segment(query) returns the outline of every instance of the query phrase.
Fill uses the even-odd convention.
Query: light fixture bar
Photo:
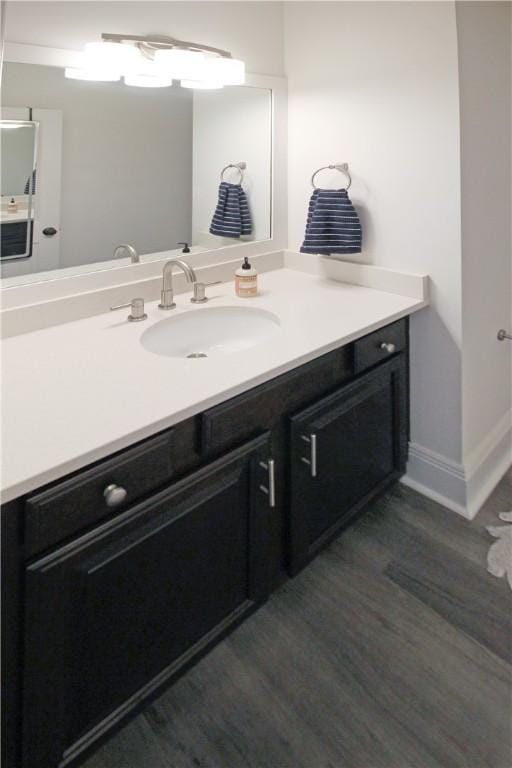
[[[101,37],[104,42],[121,42],[126,41],[139,43],[141,46],[146,46],[151,49],[156,50],[171,48],[178,48],[202,52],[213,53],[223,58],[232,59],[232,54],[225,50],[206,45],[181,40],[166,36],[156,35],[143,36],[108,33],[102,33]]]

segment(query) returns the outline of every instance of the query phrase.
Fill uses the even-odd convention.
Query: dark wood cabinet
[[[114,508],[124,509],[170,481],[175,473],[175,457],[179,449],[174,439],[174,430],[171,429],[134,447],[124,451],[120,455],[101,462],[92,468],[80,471],[70,479],[52,485],[50,489],[31,495],[25,503],[26,554],[31,557],[89,526],[98,523],[112,513],[113,508],[106,502],[105,490],[113,485],[122,489],[127,497]]]
[[[5,768],[55,768],[74,765],[262,603],[274,588],[307,564],[386,485],[405,471],[408,434],[408,320],[401,320],[313,360],[126,449],[2,507],[2,658],[3,662],[2,757]],[[118,506],[108,505],[108,488],[114,484],[126,492]]]
[[[340,389],[291,418],[290,571],[292,575],[302,568],[348,521],[374,495],[405,470],[407,410],[405,404],[406,373],[404,355],[399,356]]]
[[[267,557],[269,500],[259,486],[266,486],[267,436],[263,436],[232,452],[102,526],[27,566],[25,581],[25,635],[23,709],[24,768],[48,768],[72,758],[171,678],[265,599],[269,590]]]

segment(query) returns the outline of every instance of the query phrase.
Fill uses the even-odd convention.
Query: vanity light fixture
[[[92,81],[112,82],[119,81],[121,77],[121,72],[107,69],[80,67],[81,68],[69,67],[65,69],[65,78],[70,79]]]
[[[150,88],[161,88],[173,86],[173,80],[168,78],[156,76],[151,74],[132,74],[130,75],[124,75],[123,79],[126,86],[130,86]]]
[[[143,87],[166,87],[172,84],[172,80],[180,80],[182,86],[187,88],[210,89],[220,88],[226,85],[236,85],[245,83],[245,65],[243,61],[234,59],[228,51],[201,44],[192,43],[160,35],[146,36],[126,35],[103,33],[101,42],[87,43],[84,49],[82,67],[65,69],[65,77],[76,79],[107,81],[116,81],[123,77],[125,84]]]
[[[200,51],[196,51],[177,48],[170,48],[156,51],[154,55],[154,64],[157,71],[163,74],[167,74],[173,78],[179,80],[183,79],[200,80],[204,79],[205,69],[205,55]]]
[[[217,57],[215,58],[211,57],[208,61],[209,74],[213,79],[221,82],[225,85],[240,85],[245,83],[245,65],[243,61],[231,58]]]
[[[94,42],[85,44],[83,57],[86,68],[91,68],[116,70],[122,73],[131,72],[136,72],[141,58],[138,49],[132,45],[125,45],[119,42],[112,42],[105,41],[101,42]]]

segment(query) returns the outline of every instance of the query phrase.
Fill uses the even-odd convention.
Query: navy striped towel
[[[252,231],[252,223],[246,195],[240,184],[232,184],[222,181],[219,187],[219,194],[217,206],[210,227],[209,233],[225,237],[237,238],[243,235],[249,235]]]
[[[36,168],[32,173],[31,177],[29,176],[26,182],[24,189],[24,195],[28,195],[30,192],[30,181],[32,177],[32,191],[31,189],[33,196],[36,192]]]
[[[346,189],[331,190],[327,189],[315,189],[312,194],[309,205],[305,236],[300,252],[327,255],[360,253],[362,245],[362,231],[359,218],[351,202]]]

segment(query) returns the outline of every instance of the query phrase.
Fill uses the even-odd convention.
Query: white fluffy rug
[[[512,590],[512,525],[507,526],[488,526],[487,531],[498,540],[491,545],[487,559],[487,570],[493,575],[497,577],[506,577]],[[507,522],[512,522],[512,511],[499,514],[500,519]]]

